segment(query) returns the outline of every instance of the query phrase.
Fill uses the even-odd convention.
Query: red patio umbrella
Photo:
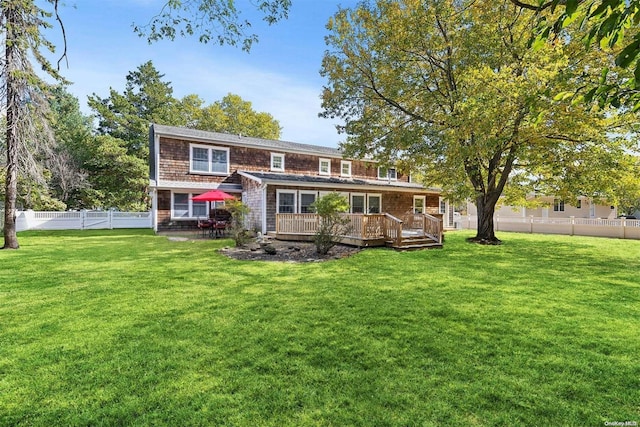
[[[197,201],[223,201],[229,199],[233,199],[236,197],[223,191],[215,189],[217,190],[211,190],[199,195],[192,198],[192,200]]]
[[[235,199],[235,196],[232,195],[220,190],[216,189],[217,190],[211,190],[196,196],[192,197],[192,201],[210,201],[208,202],[222,201],[230,199]],[[216,208],[214,208],[214,216],[215,218]]]

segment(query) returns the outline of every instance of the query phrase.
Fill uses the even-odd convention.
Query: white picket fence
[[[151,212],[127,212],[105,211],[79,211],[59,212],[29,211],[18,211],[16,218],[16,231],[35,230],[74,230],[97,229],[140,228],[152,228],[152,217]],[[2,211],[2,216],[0,220],[0,226],[3,226],[4,216]]]
[[[504,231],[547,234],[580,235],[585,236],[606,237],[626,239],[640,239],[640,220],[622,219],[578,218],[574,217],[564,218],[522,217],[508,217],[494,216],[495,231]],[[462,216],[459,220],[460,228],[477,229],[477,216]]]

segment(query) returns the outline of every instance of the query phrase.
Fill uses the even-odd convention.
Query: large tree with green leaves
[[[346,124],[340,129],[348,135],[344,148],[348,156],[372,156],[384,163],[396,162],[430,185],[441,185],[449,197],[471,197],[478,207],[477,242],[498,243],[494,230],[493,217],[496,205],[506,188],[521,196],[545,183],[550,176],[566,178],[557,180],[555,191],[573,195],[600,194],[593,181],[580,179],[577,172],[603,176],[612,164],[589,163],[600,158],[615,159],[624,153],[624,139],[615,139],[609,131],[617,118],[616,112],[590,108],[555,95],[575,88],[599,73],[598,65],[613,60],[600,52],[586,52],[571,39],[558,40],[553,44],[544,44],[534,51],[527,48],[536,20],[535,15],[506,1],[406,0],[380,0],[361,3],[356,9],[341,9],[329,23],[328,50],[323,61],[322,74],[329,79],[323,94],[323,116],[340,117]]]

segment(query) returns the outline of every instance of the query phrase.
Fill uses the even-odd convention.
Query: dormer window
[[[393,181],[397,180],[397,173],[395,168],[378,167],[378,179],[380,179],[393,180]]]
[[[271,153],[271,170],[274,171],[284,172],[285,168],[285,162],[284,164],[285,155],[281,153]]]
[[[325,159],[321,158],[320,160],[319,158],[319,174],[322,175],[330,175],[331,173],[331,163],[330,159]]]

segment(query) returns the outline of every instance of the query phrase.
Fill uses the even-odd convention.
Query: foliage
[[[617,420],[637,420],[638,371],[637,356],[640,351],[639,242],[617,239],[511,234],[500,247],[467,246],[464,232],[448,233],[445,250],[401,252],[369,248],[352,257],[320,263],[238,262],[215,252],[230,240],[173,242],[148,230],[21,232],[22,253],[0,252],[0,333],[2,368],[0,425],[182,425],[293,426],[310,425],[363,426],[468,425],[557,425],[594,426]]]
[[[116,208],[125,211],[143,211],[148,209],[146,190],[148,183],[148,164],[136,156],[129,154],[126,145],[119,139],[105,135],[94,137],[88,140],[86,144],[82,166],[89,172],[89,180],[92,186],[85,190],[83,198],[89,207]]]
[[[318,228],[314,235],[314,241],[318,255],[325,255],[340,241],[340,237],[349,233],[349,220],[341,215],[341,214],[349,211],[349,204],[346,198],[335,192],[331,192],[317,199],[310,206],[313,211],[315,211],[319,218]]]
[[[235,242],[236,246],[240,247],[245,245],[250,241],[252,234],[246,229],[246,218],[250,211],[250,209],[247,205],[236,199],[237,200],[227,200],[225,203],[225,207],[231,214],[231,226],[227,229],[228,233]]]
[[[615,54],[615,68],[603,64],[601,78],[592,84],[581,88],[579,97],[589,102],[596,101],[601,105],[610,104],[617,108],[622,105],[626,105],[636,110],[640,109],[640,63],[637,58],[640,53],[640,32],[637,27],[640,20],[640,0],[576,0],[570,1],[556,0],[532,2],[511,0],[517,6],[539,12],[539,23],[534,46],[550,38],[561,37],[580,37],[588,47],[607,50]],[[629,69],[633,72],[628,74],[623,71]]]
[[[146,25],[134,25],[134,31],[147,39],[149,43],[164,39],[174,40],[176,36],[184,37],[189,36],[196,36],[201,43],[215,42],[220,45],[242,45],[243,50],[249,51],[253,43],[258,41],[257,35],[248,33],[252,25],[248,20],[241,18],[241,12],[237,9],[235,0],[172,0],[166,2],[160,12]],[[263,15],[262,19],[270,25],[287,18],[288,12],[291,5],[291,0],[260,0],[251,4]]]
[[[251,102],[243,100],[240,96],[229,93],[219,101],[214,102],[212,105],[202,108],[197,116],[198,118],[192,127],[202,130],[221,132],[238,135],[245,135],[258,138],[273,139],[278,139],[280,136],[281,128],[278,121],[274,119],[271,114],[264,112],[257,112],[253,110]]]
[[[46,21],[54,13],[44,9],[33,0],[3,0],[0,4],[0,22],[4,43],[4,58],[0,76],[3,86],[1,97],[4,102],[6,153],[4,220],[4,249],[15,249],[19,247],[15,226],[16,202],[18,195],[18,174],[27,175],[41,184],[43,181],[43,169],[38,157],[47,152],[53,138],[46,119],[48,108],[46,98],[50,86],[34,71],[32,63],[36,63],[48,77],[54,80],[63,81],[62,77],[43,54],[42,49],[53,51],[55,47],[43,36],[43,32],[52,26]],[[43,4],[53,7],[57,13],[58,0],[49,0]]]
[[[527,48],[535,23],[535,13],[521,10],[508,1],[467,1],[440,0],[431,2],[379,0],[374,3],[364,3],[354,9],[341,9],[329,23],[328,49],[323,60],[322,74],[330,81],[323,94],[323,117],[340,117],[346,125],[339,129],[348,135],[343,148],[348,156],[361,157],[370,156],[384,163],[393,163],[423,179],[425,184],[443,186],[446,196],[456,200],[472,198],[479,211],[478,231],[475,239],[482,242],[497,243],[493,223],[494,207],[505,189],[523,196],[534,191],[553,177],[554,190],[562,194],[607,197],[598,185],[612,171],[615,160],[634,147],[634,139],[620,137],[621,111],[591,108],[564,97],[554,98],[557,93],[575,89],[599,74],[602,64],[612,63],[614,59],[601,52],[586,52],[574,38],[540,46],[535,52]]]
[[[96,112],[98,120],[98,133],[102,135],[108,135],[126,142],[128,154],[135,154],[138,158],[146,160],[149,154],[148,140],[149,124],[154,123],[171,125],[176,115],[177,101],[173,96],[173,90],[170,83],[162,81],[164,75],[159,73],[150,60],[126,76],[125,92],[121,94],[111,87],[109,97],[101,98],[95,94],[89,97],[88,102],[89,107]]]

